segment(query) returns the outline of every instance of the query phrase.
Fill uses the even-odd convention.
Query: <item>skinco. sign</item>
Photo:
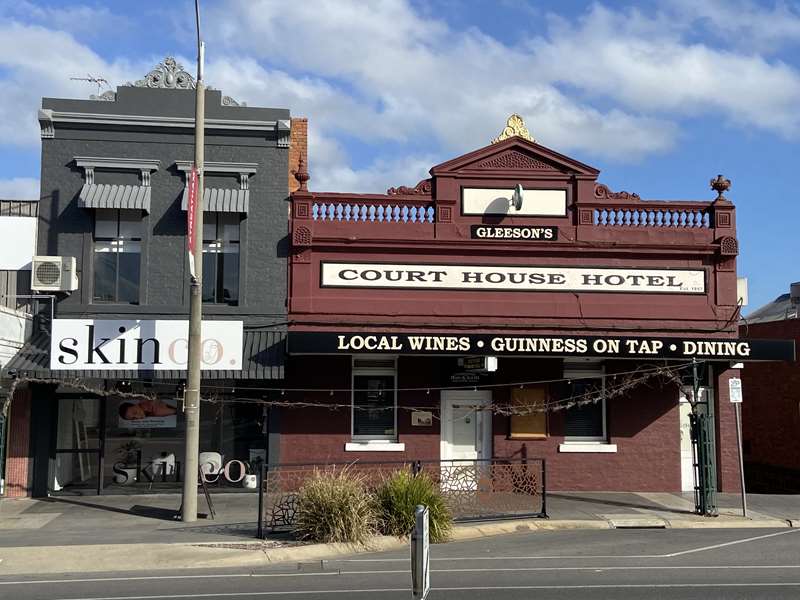
[[[326,287],[441,289],[519,291],[640,292],[682,294],[705,294],[705,270],[673,269],[643,269],[584,267],[545,267],[435,264],[394,264],[321,262],[321,286]]]
[[[186,370],[188,355],[188,320],[121,320],[55,319],[52,328],[50,366],[53,370]],[[202,321],[202,370],[242,370],[243,323],[239,321]]]
[[[501,334],[359,333],[306,332],[290,332],[288,338],[288,350],[290,354],[334,354],[373,353],[448,355],[466,355],[545,356],[553,357],[574,356],[620,358],[658,358],[718,360],[794,360],[794,340],[789,340],[668,338],[656,337],[640,338],[626,337],[505,335]]]

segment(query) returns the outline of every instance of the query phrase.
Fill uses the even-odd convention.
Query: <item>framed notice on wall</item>
[[[547,394],[545,386],[536,386],[528,388],[517,388],[512,390],[511,401],[514,412],[510,419],[510,429],[509,438],[514,439],[543,439],[547,437],[547,424],[546,401]]]

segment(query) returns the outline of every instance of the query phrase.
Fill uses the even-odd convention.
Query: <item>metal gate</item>
[[[716,471],[714,461],[715,446],[714,441],[714,418],[708,415],[691,413],[690,418],[694,456],[693,464],[695,472],[695,509],[697,513],[707,516],[714,516],[718,515],[716,497]]]

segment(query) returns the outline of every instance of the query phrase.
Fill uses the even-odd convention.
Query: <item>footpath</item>
[[[202,518],[191,524],[172,519],[181,502],[178,494],[158,494],[127,496],[73,496],[43,499],[0,499],[0,575],[117,571],[148,571],[193,568],[257,567],[276,562],[299,562],[321,560],[364,551],[395,550],[408,545],[403,539],[378,536],[365,546],[342,544],[302,544],[285,534],[268,532],[265,540],[256,539],[257,494],[253,493],[214,494],[215,519]],[[800,495],[748,495],[748,517],[742,517],[739,495],[723,494],[718,495],[719,517],[704,517],[693,514],[693,496],[667,493],[579,493],[553,492],[547,498],[548,519],[521,519],[457,524],[451,538],[458,540],[514,533],[569,529],[665,528],[800,528]],[[208,511],[200,497],[200,511]]]

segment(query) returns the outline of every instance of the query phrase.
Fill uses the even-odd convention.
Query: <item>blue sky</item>
[[[736,203],[740,248],[739,273],[750,281],[750,311],[787,290],[789,282],[800,280],[797,245],[800,208],[795,182],[800,152],[800,3],[745,0],[666,0],[662,2],[559,2],[454,0],[296,1],[204,0],[203,9],[208,83],[249,105],[286,107],[309,119],[312,190],[383,192],[389,186],[416,184],[432,165],[485,145],[501,128],[509,113],[519,112],[538,142],[601,169],[600,182],[653,199],[712,199],[708,180],[720,172],[734,181],[728,197]],[[5,95],[0,107],[0,198],[38,196],[39,138],[36,112],[42,96],[87,97],[97,89],[70,77],[103,76],[114,86],[140,78],[166,55],[174,55],[193,72],[194,50],[193,1],[95,2],[0,0],[0,82]]]

